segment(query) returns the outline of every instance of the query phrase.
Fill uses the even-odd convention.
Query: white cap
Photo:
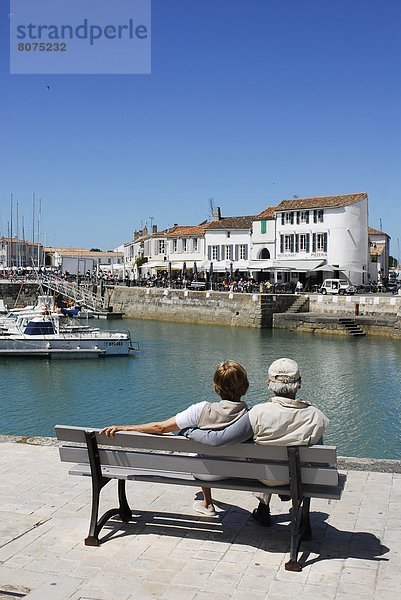
[[[292,383],[297,382],[300,378],[299,368],[297,363],[293,360],[288,358],[280,358],[272,363],[269,368],[268,373],[268,378],[273,382]]]

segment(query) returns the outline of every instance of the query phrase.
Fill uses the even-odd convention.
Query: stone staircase
[[[290,307],[286,312],[286,314],[293,314],[301,312],[309,312],[309,298],[308,296],[298,295],[295,300]]]
[[[359,325],[358,325],[354,319],[348,318],[339,318],[338,322],[346,331],[348,335],[356,337],[357,336],[365,336],[366,334]]]

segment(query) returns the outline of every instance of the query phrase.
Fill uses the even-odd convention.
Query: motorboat
[[[130,332],[126,332],[106,330],[86,326],[68,327],[61,325],[59,316],[54,314],[44,314],[40,315],[30,313],[18,315],[14,320],[7,323],[7,327],[3,326],[0,332],[0,356],[41,356],[49,358],[84,358],[108,356],[127,356],[135,354],[139,349],[137,344],[132,342]]]

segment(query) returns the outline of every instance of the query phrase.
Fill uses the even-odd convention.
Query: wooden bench
[[[301,541],[311,537],[311,529],[309,516],[310,498],[340,499],[345,481],[345,476],[338,473],[336,466],[336,447],[323,445],[282,447],[258,445],[252,442],[217,448],[209,447],[180,436],[170,435],[160,436],[130,432],[118,432],[113,439],[99,435],[99,430],[59,425],[55,427],[58,440],[69,443],[60,445],[60,457],[63,462],[75,463],[68,472],[72,475],[90,476],[92,480],[92,503],[89,533],[84,543],[89,546],[100,546],[99,534],[105,524],[112,516],[117,515],[126,523],[133,516],[126,497],[125,482],[131,480],[200,487],[201,482],[191,474],[225,476],[230,478],[206,483],[208,487],[253,492],[268,492],[292,496],[291,523],[290,559],[285,566],[286,570],[295,571],[303,570],[297,559]],[[99,518],[99,503],[101,490],[112,479],[118,479],[118,508],[110,509]],[[258,480],[290,480],[287,486],[267,487]]]

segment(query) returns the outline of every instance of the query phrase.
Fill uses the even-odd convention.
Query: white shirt
[[[189,427],[195,427],[198,425],[202,411],[207,403],[206,401],[203,401],[192,405],[183,411],[178,413],[175,417],[176,422],[179,429],[183,429]]]

